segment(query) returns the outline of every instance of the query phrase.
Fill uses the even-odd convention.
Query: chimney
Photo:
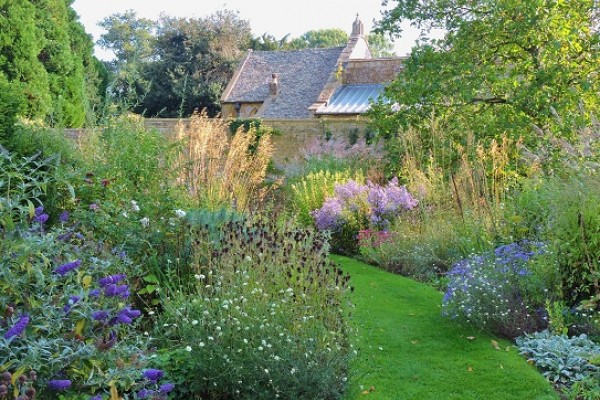
[[[358,14],[357,13],[356,18],[356,19],[353,24],[352,31],[352,35],[350,36],[364,36],[364,25],[360,19]]]
[[[279,91],[278,73],[273,73],[271,82],[269,84],[269,88],[270,94],[271,96],[275,96],[278,95]]]

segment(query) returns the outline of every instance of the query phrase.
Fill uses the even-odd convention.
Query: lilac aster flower
[[[69,380],[51,380],[47,383],[47,387],[52,390],[60,391],[69,389],[73,383]]]
[[[101,287],[105,287],[111,284],[115,284],[120,282],[121,281],[126,278],[126,274],[115,274],[117,275],[113,275],[102,278],[98,281]]]
[[[82,297],[74,295],[76,296],[70,296],[67,305],[64,306],[63,310],[65,313],[69,313],[72,307],[80,300],[82,299],[80,298]]]
[[[61,276],[63,276],[80,266],[81,262],[80,260],[76,260],[71,262],[63,264],[55,269],[54,272],[55,273]]]
[[[159,391],[162,393],[168,393],[174,389],[175,385],[172,383],[165,383],[160,386]]]
[[[65,210],[59,216],[59,220],[61,223],[65,223],[68,222],[70,216],[69,212]]]
[[[143,371],[143,377],[151,381],[156,382],[164,376],[164,372],[162,370],[156,369],[148,369]]]
[[[4,339],[9,339],[15,336],[18,336],[22,334],[29,323],[30,322],[30,318],[27,314],[23,314],[19,319],[4,335]]]

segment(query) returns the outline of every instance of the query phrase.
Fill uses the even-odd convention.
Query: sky
[[[222,9],[238,11],[240,18],[249,21],[254,37],[267,32],[279,39],[290,33],[290,38],[297,37],[306,32],[312,30],[335,28],[343,29],[350,35],[352,24],[358,13],[365,26],[365,31],[369,32],[373,26],[373,20],[379,20],[384,9],[380,0],[75,0],[72,6],[80,17],[80,21],[96,42],[104,31],[96,24],[104,18],[116,13],[122,13],[128,10],[134,10],[137,16],[157,20],[162,13],[175,17],[202,18]],[[398,56],[408,54],[419,33],[407,25],[403,25],[405,31],[402,38],[394,41],[394,50]],[[102,60],[110,60],[113,55],[96,46],[95,55]]]

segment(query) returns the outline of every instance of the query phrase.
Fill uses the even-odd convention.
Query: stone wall
[[[308,119],[286,120],[262,120],[263,125],[273,128],[279,133],[272,137],[275,149],[274,158],[275,163],[281,166],[284,165],[301,163],[303,158],[303,149],[315,141],[326,138],[341,139],[347,139],[353,134],[363,139],[368,129],[366,119],[357,117],[345,119]],[[156,129],[167,136],[173,135],[176,131],[180,119],[172,118],[150,118],[144,120],[145,127],[152,129]],[[75,139],[86,133],[84,129],[66,129],[66,135]],[[185,118],[182,122],[186,122]]]
[[[343,84],[363,84],[384,83],[393,81],[398,74],[402,71],[404,58],[379,58],[381,59],[361,60],[349,60],[343,73]]]

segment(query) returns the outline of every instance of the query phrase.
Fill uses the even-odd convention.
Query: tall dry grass
[[[264,133],[257,144],[256,132],[252,129],[247,132],[240,129],[233,135],[229,135],[229,127],[224,119],[210,119],[204,114],[195,114],[185,123],[179,123],[177,138],[182,145],[179,162],[180,182],[188,189],[189,193],[196,196],[199,206],[214,210],[225,205],[232,205],[239,210],[248,210],[251,205],[256,206],[265,197],[267,190],[263,185],[271,158],[274,150],[269,133]]]

